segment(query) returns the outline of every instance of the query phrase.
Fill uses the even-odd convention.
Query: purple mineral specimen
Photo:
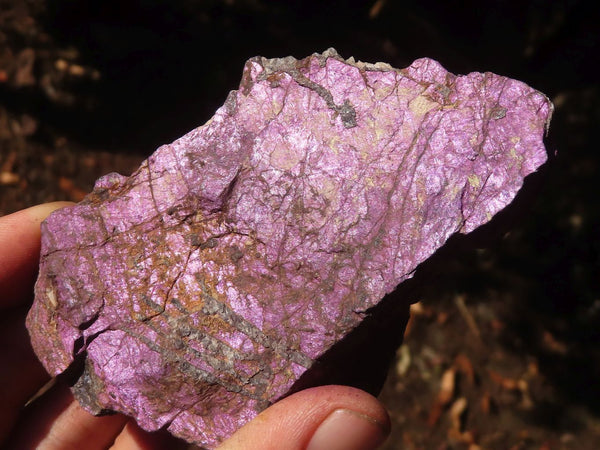
[[[212,448],[269,404],[283,396],[320,356],[357,326],[372,307],[393,290],[454,233],[466,233],[484,223],[511,201],[527,176],[547,159],[542,140],[553,107],[546,97],[523,83],[490,73],[455,76],[431,59],[419,59],[406,69],[342,59],[333,49],[301,60],[253,58],[246,63],[239,91],[233,91],[210,121],[152,154],[131,177],[110,174],[98,180],[92,193],[78,205],[55,212],[43,224],[41,264],[34,303],[27,321],[35,351],[51,375],[61,374],[77,360],[82,368],[72,391],[90,412],[119,411],[134,417],[145,430],[167,427],[175,436]]]

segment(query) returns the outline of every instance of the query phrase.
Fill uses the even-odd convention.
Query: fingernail
[[[390,432],[386,427],[370,417],[357,412],[345,409],[339,409],[332,412],[320,425],[311,439],[306,450],[372,450],[377,448],[384,442]]]

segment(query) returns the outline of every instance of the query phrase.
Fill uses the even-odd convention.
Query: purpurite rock
[[[42,253],[35,301],[27,320],[34,349],[50,374],[57,375],[82,358],[84,368],[72,390],[85,408],[94,413],[112,410],[131,415],[147,431],[166,426],[174,435],[212,448],[267,406],[286,394],[294,383],[328,349],[355,328],[384,295],[392,291],[455,232],[466,233],[484,223],[512,200],[524,179],[547,159],[542,140],[553,107],[545,96],[521,82],[490,73],[455,76],[431,59],[420,59],[404,70],[342,59],[333,49],[301,60],[253,58],[247,62],[239,90],[232,93],[210,121],[168,145],[161,146],[130,178],[112,173],[98,180],[92,193],[77,205],[54,212],[42,225]]]

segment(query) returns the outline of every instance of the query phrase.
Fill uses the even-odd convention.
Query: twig
[[[465,295],[456,295],[455,298],[455,302],[457,307],[459,311],[466,323],[472,334],[477,338],[480,343],[482,343],[480,331],[475,320],[467,307],[465,303]]]

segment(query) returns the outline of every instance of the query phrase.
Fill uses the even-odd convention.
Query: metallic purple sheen
[[[542,140],[553,110],[548,98],[523,83],[487,72],[455,77],[434,60],[421,58],[404,70],[343,59],[332,49],[302,60],[253,58],[246,63],[241,84],[206,124],[155,151],[130,178],[111,173],[98,180],[92,193],[77,205],[54,212],[42,225],[42,252],[35,301],[27,320],[34,349],[49,372],[56,376],[83,358],[83,370],[73,390],[80,403],[93,414],[109,410],[131,415],[146,431],[166,427],[175,435],[211,449],[271,403],[285,395],[293,384],[319,357],[360,323],[366,312],[414,272],[415,268],[455,233],[467,233],[486,222],[513,199],[525,177],[547,160]]]

